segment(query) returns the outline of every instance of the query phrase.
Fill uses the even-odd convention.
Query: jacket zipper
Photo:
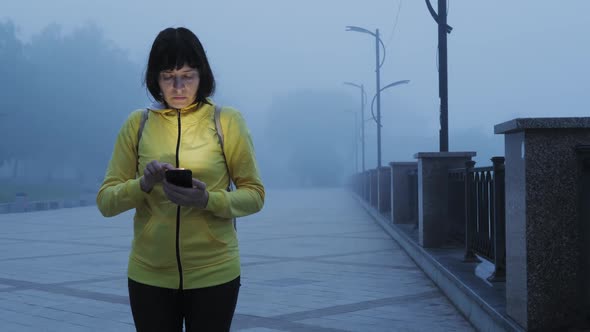
[[[182,266],[180,256],[180,211],[181,207],[177,205],[176,226],[176,253],[177,263],[179,275],[179,290],[183,291],[183,279]],[[176,150],[176,168],[179,168],[179,151],[181,136],[181,123],[180,110],[177,109],[178,128],[178,132]]]

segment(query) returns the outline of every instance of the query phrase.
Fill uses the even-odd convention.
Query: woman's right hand
[[[163,182],[165,170],[174,169],[174,166],[168,163],[161,163],[156,160],[154,160],[147,164],[142,177],[140,181],[141,190],[147,193],[151,192],[156,183]]]

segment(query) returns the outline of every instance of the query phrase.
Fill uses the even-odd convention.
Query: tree
[[[18,160],[24,158],[31,153],[31,146],[27,142],[25,133],[27,126],[27,119],[24,113],[26,106],[26,102],[31,96],[27,95],[28,85],[31,79],[35,74],[29,61],[25,58],[23,45],[16,35],[15,25],[10,22],[0,22],[0,85],[3,89],[0,89],[0,167],[5,162],[11,160]]]
[[[141,85],[140,67],[129,60],[126,54],[104,38],[100,29],[92,25],[85,25],[64,36],[59,25],[51,25],[32,38],[31,44],[23,45],[14,36],[13,24],[3,26],[3,33],[13,38],[8,40],[13,44],[10,55],[2,55],[3,70],[12,69],[15,74],[6,76],[13,84],[1,84],[8,87],[1,92],[7,95],[3,100],[2,110],[10,109],[9,121],[1,121],[6,125],[18,129],[2,133],[2,141],[11,143],[2,149],[2,159],[27,159],[39,166],[39,171],[45,170],[50,178],[64,169],[77,174],[73,177],[82,178],[86,177],[95,178],[104,172],[117,132],[131,110],[145,106]]]
[[[261,147],[259,153],[264,175],[272,184],[287,186],[333,186],[342,184],[345,177],[351,172],[353,164],[352,156],[353,146],[353,115],[345,112],[350,109],[354,102],[349,95],[333,91],[323,91],[301,90],[274,99],[269,112],[269,120],[264,141],[259,143]]]

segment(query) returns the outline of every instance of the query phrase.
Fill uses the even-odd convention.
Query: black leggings
[[[187,332],[200,331],[229,331],[237,302],[240,284],[240,276],[230,282],[216,286],[197,289],[181,290],[162,288],[143,284],[129,279],[128,283],[130,303],[137,332],[158,331],[182,331],[184,321]]]

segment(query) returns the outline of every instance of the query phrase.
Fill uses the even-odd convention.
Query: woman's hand
[[[207,206],[209,195],[206,189],[206,184],[194,178],[192,180],[192,188],[187,188],[174,185],[168,182],[164,178],[163,183],[163,190],[169,200],[174,203],[181,206],[195,207],[201,209]]]
[[[156,160],[154,160],[147,164],[145,169],[144,174],[140,181],[141,190],[147,193],[151,192],[156,183],[162,182],[164,179],[164,174],[166,170],[175,168],[169,163],[161,163]]]

